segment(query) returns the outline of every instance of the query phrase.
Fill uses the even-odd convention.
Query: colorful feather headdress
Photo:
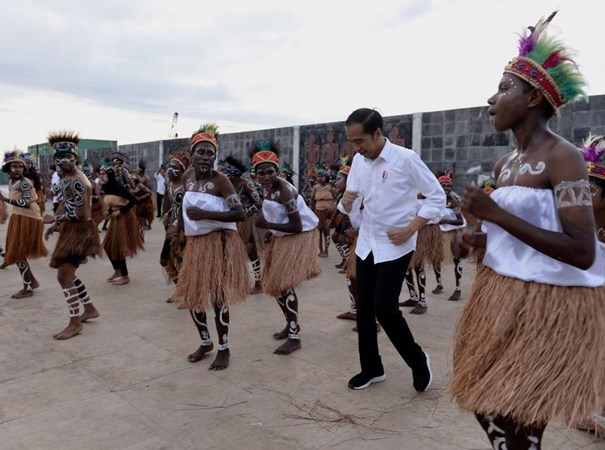
[[[289,176],[292,176],[296,174],[290,164],[286,163],[283,163],[280,170]]]
[[[183,169],[183,170],[187,170],[190,164],[190,161],[188,155],[184,152],[180,151],[182,152],[177,152],[175,155],[170,158],[170,162],[175,161],[181,165]]]
[[[586,162],[589,176],[605,179],[605,136],[597,136],[589,135],[583,143],[581,150]]]
[[[351,167],[348,164],[349,157],[344,155],[341,159],[341,165],[339,169],[338,173],[341,174],[348,176],[350,172]]]
[[[504,72],[512,74],[522,79],[543,93],[555,112],[565,104],[583,98],[588,98],[585,89],[587,85],[579,71],[578,67],[572,58],[572,51],[566,48],[562,40],[549,36],[546,32],[547,27],[558,11],[554,11],[547,19],[541,18],[535,27],[528,27],[520,37],[518,46],[519,54],[505,67]]]
[[[252,162],[254,168],[262,163],[271,163],[278,167],[279,167],[279,150],[274,142],[265,139],[258,142],[258,144],[250,150]]]
[[[61,130],[63,131],[54,131],[50,132],[47,138],[48,143],[54,149],[54,157],[58,157],[66,154],[70,154],[78,157],[79,134],[73,131]]]
[[[198,142],[209,142],[214,145],[217,151],[219,147],[218,142],[218,130],[219,126],[215,123],[209,122],[210,123],[205,123],[196,131],[192,135],[190,145],[190,151]]]

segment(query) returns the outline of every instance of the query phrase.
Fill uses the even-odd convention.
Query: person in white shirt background
[[[417,232],[432,219],[440,218],[446,202],[445,195],[435,176],[414,151],[392,144],[383,134],[383,118],[376,110],[361,108],[350,114],[345,123],[345,131],[348,141],[352,143],[356,152],[347,182],[347,188],[339,205],[342,212],[351,213],[356,199],[362,198],[363,208],[356,252],[358,294],[357,303],[357,324],[361,372],[350,379],[349,387],[353,389],[363,389],[374,383],[384,381],[385,375],[377,344],[376,318],[399,353],[412,371],[414,388],[419,392],[425,391],[433,381],[429,357],[416,342],[398,306],[398,300],[407,268],[415,248]],[[424,204],[416,213],[418,192],[426,198]]]
[[[158,172],[157,171],[155,175],[156,181],[156,190],[157,212],[157,218],[162,218],[162,205],[166,187],[166,181],[165,177],[166,173],[164,165],[161,165]]]

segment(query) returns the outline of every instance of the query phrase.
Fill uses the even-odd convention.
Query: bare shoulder
[[[516,152],[512,151],[500,158],[496,163],[494,167],[495,178],[497,179],[501,170],[507,162],[509,162],[514,156],[515,153]]]

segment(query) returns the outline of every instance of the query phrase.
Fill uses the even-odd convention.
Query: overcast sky
[[[497,86],[503,67],[516,52],[517,33],[554,9],[560,10],[552,25],[578,53],[577,61],[589,83],[589,94],[605,94],[604,2],[599,0],[364,0],[333,1],[257,0],[200,1],[168,0],[21,0],[3,2],[0,20],[0,151],[43,142],[48,131],[56,128],[75,129],[85,138],[112,139],[122,144],[168,138],[173,112],[179,112],[178,134],[188,136],[202,121],[215,120],[225,132],[342,120],[356,107],[378,107],[385,116],[484,105]]]

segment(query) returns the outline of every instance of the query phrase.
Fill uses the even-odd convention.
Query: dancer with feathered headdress
[[[292,185],[279,176],[279,151],[274,142],[263,140],[249,150],[255,171],[263,188],[263,196],[262,215],[256,216],[256,227],[270,231],[269,242],[263,255],[263,266],[262,283],[264,292],[275,297],[286,319],[286,327],[272,336],[279,340],[287,340],[273,352],[279,355],[289,354],[301,347],[298,316],[298,298],[294,288],[304,281],[318,276],[321,270],[317,259],[318,219]]]
[[[21,152],[14,151],[5,153],[2,171],[9,174],[9,198],[5,198],[0,191],[0,202],[5,202],[11,205],[13,209],[9,221],[6,239],[6,250],[4,260],[5,267],[16,263],[22,279],[23,288],[10,298],[18,299],[32,296],[39,285],[31,270],[28,260],[42,257],[48,254],[42,239],[44,228],[40,209],[37,203],[38,197],[32,181],[24,176],[26,168]]]
[[[82,322],[91,319],[97,318],[99,314],[92,302],[85,286],[77,276],[76,271],[86,258],[100,256],[102,252],[97,227],[91,219],[92,187],[88,179],[77,167],[79,137],[77,133],[70,131],[49,132],[48,141],[54,152],[54,158],[62,173],[60,188],[63,208],[59,207],[50,227],[46,231],[45,236],[46,240],[57,230],[60,234],[51,258],[50,266],[58,269],[58,280],[62,288],[68,307],[70,320],[66,328],[53,336],[58,340],[68,339],[80,333],[83,329]],[[80,303],[85,309],[81,316]]]
[[[540,448],[544,429],[549,422],[560,419],[569,424],[589,417],[603,406],[605,399],[605,332],[602,321],[605,316],[605,257],[597,248],[592,197],[585,162],[575,146],[550,130],[547,122],[565,104],[585,97],[585,83],[571,54],[562,41],[549,35],[547,29],[553,14],[522,35],[519,42],[519,54],[505,68],[496,93],[488,99],[491,124],[498,131],[512,130],[518,148],[497,162],[494,170],[498,188],[488,196],[479,186],[467,186],[463,198],[463,208],[485,224],[487,239],[468,230],[453,242],[453,249],[458,256],[469,256],[472,246],[486,246],[484,266],[476,276],[471,296],[464,309],[456,329],[451,393],[460,407],[474,412],[494,447],[505,445],[509,448]]]
[[[197,362],[214,348],[207,326],[207,311],[212,308],[215,313],[215,322],[218,334],[218,353],[208,369],[219,370],[227,368],[230,360],[229,323],[231,306],[245,301],[249,293],[250,283],[245,247],[237,232],[236,223],[245,219],[244,209],[234,188],[225,175],[213,169],[219,149],[218,134],[218,125],[206,122],[191,136],[189,153],[192,168],[183,175],[184,192],[176,235],[173,241],[173,249],[181,244],[179,236],[183,231],[187,240],[174,299],[184,308],[189,309],[201,339],[199,348],[187,357],[190,362]]]

